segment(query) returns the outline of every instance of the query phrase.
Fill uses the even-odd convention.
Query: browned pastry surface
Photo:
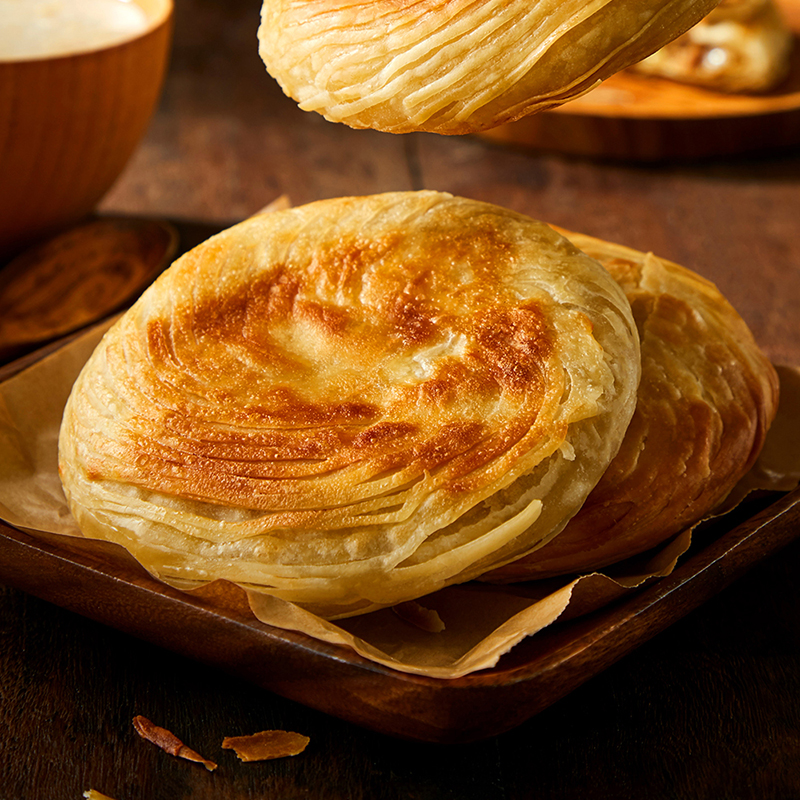
[[[174,263],[105,337],[76,383],[64,416],[60,444],[60,472],[72,510],[85,535],[122,542],[151,571],[181,586],[223,577],[336,616],[412,599],[516,557],[556,534],[583,501],[618,449],[633,410],[640,368],[636,331],[626,297],[606,271],[545,225],[501,208],[433,192],[410,192],[320,202],[253,218],[209,240]]]
[[[328,0],[264,0],[259,34],[261,58],[286,93],[305,110],[319,112],[331,121],[399,133],[420,130],[449,134],[462,134],[484,130],[573,99],[616,72],[639,61],[687,30],[715,6],[717,0],[504,0],[354,0],[333,3]]]
[[[777,373],[758,347],[743,320],[714,286],[691,271],[662,259],[582,235],[568,233],[569,240],[605,265],[625,291],[632,305],[641,340],[642,374],[636,411],[617,456],[583,506],[558,537],[535,552],[484,577],[490,581],[509,582],[596,569],[650,549],[695,522],[719,505],[756,459],[778,405]]]

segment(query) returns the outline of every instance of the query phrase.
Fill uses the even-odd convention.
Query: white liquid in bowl
[[[136,37],[148,28],[149,20],[144,10],[132,0],[0,0],[0,61],[15,61],[59,56],[104,48]]]

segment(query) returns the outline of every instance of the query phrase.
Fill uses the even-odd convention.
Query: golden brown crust
[[[358,128],[368,127],[398,133],[423,130],[446,134],[465,134],[490,128],[573,99],[609,76],[647,56],[688,29],[716,5],[717,0],[511,0],[368,0],[333,3],[329,0],[264,0],[259,34],[261,58],[283,89],[305,110],[321,112],[327,119]]]
[[[77,382],[65,412],[60,445],[62,479],[75,516],[86,535],[120,541],[154,572],[177,583],[223,577],[294,600],[330,617],[407,600],[500,564],[553,536],[584,499],[616,451],[634,407],[639,370],[638,345],[628,302],[607,273],[546,226],[503,209],[431,191],[325,201],[252,219],[213,238],[176,262],[106,336]]]
[[[713,285],[688,270],[654,256],[570,232],[570,240],[609,269],[630,299],[641,338],[643,368],[636,411],[617,456],[582,508],[555,540],[528,556],[484,577],[489,581],[510,582],[583,571],[591,571],[648,550],[702,518],[720,504],[756,459],[777,408],[778,388],[776,372],[756,344],[745,323]]]

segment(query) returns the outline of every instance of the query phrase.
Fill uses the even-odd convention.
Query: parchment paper
[[[591,575],[505,586],[471,583],[452,587],[420,599],[417,604],[437,615],[445,627],[436,633],[411,623],[391,609],[330,623],[292,604],[263,594],[247,592],[250,609],[258,620],[274,627],[300,631],[325,642],[349,646],[366,658],[398,670],[440,678],[452,678],[495,665],[500,657],[523,639],[535,634],[560,618],[573,617],[600,606],[671,572],[691,544],[692,531],[686,531],[654,552]],[[110,323],[94,329],[0,385],[0,519],[33,534],[46,532],[70,536],[81,535],[67,507],[57,472],[57,441],[62,412],[74,380]],[[730,507],[755,488],[790,491],[800,479],[800,369],[781,368],[781,407],[760,460],[731,497]],[[206,603],[226,594],[217,583],[195,591]]]

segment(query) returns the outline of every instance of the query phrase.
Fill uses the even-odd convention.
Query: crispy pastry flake
[[[217,768],[217,764],[206,759],[193,750],[189,748],[177,737],[170,731],[156,725],[146,718],[140,715],[133,719],[134,728],[141,737],[154,744],[171,755],[201,764],[206,767],[209,771],[213,771]]]
[[[298,755],[304,751],[310,741],[309,737],[298,733],[280,730],[266,730],[254,734],[224,738],[222,744],[223,749],[232,749],[242,762],[248,762],[268,760]]]
[[[392,608],[396,615],[406,622],[427,632],[434,633],[440,633],[446,628],[438,613],[434,610],[426,608],[416,601],[408,601],[394,606]]]

